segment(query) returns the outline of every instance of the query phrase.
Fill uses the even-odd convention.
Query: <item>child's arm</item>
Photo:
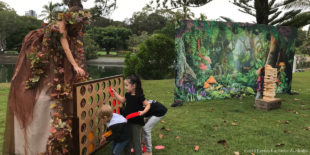
[[[143,104],[145,107],[143,111],[138,111],[140,112],[140,116],[141,116],[148,112],[150,108],[150,105],[148,101],[146,99],[145,101],[144,99]]]
[[[117,100],[121,102],[121,103],[125,103],[126,101],[125,97],[123,97],[117,93],[114,89],[112,89],[113,93]]]

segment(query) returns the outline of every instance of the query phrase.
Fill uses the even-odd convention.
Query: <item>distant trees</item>
[[[127,47],[126,41],[129,37],[131,35],[131,31],[128,29],[123,27],[119,27],[109,26],[107,27],[101,28],[103,27],[94,27],[88,31],[87,32],[95,41],[99,46],[99,47],[103,49],[104,48],[107,52],[108,55],[111,50],[112,49],[126,49]]]
[[[306,54],[310,56],[310,26],[307,32],[300,30],[299,29],[296,41],[297,53],[300,54]]]
[[[7,49],[15,49],[19,52],[22,42],[24,38],[30,31],[40,28],[42,25],[42,21],[37,19],[33,17],[27,16],[18,16],[16,19],[15,24],[16,30],[10,34],[7,38]]]
[[[28,32],[35,29],[39,28],[41,25],[42,21],[35,19],[37,18],[22,16],[18,16],[14,10],[9,7],[6,3],[0,1],[0,50],[5,49],[3,50],[17,48],[21,45],[23,39]]]
[[[164,27],[168,21],[165,17],[161,15],[156,12],[152,13],[149,13],[145,11],[141,11],[143,12],[137,12],[133,14],[132,18],[128,19],[130,20],[130,26],[129,26],[133,33],[139,35],[144,31],[148,33],[148,34],[152,34],[154,30],[156,30],[160,29]]]

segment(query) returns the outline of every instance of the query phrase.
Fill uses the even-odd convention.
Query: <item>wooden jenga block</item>
[[[256,100],[256,104],[255,102],[254,106],[257,110],[258,109],[269,111],[270,110],[277,109],[281,108],[282,99],[278,98],[267,98],[265,99],[260,99]]]

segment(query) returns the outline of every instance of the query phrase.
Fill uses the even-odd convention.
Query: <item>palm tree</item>
[[[49,2],[48,5],[44,5],[43,8],[44,10],[41,12],[40,17],[44,17],[43,20],[48,20],[46,21],[50,22],[56,19],[57,11],[58,10],[60,6],[62,6],[61,4],[57,3],[53,4],[52,2]]]

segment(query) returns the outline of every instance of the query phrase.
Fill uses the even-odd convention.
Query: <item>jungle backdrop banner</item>
[[[294,51],[295,46],[296,28],[288,27],[279,27],[253,24],[207,21],[196,21],[186,20],[176,25],[176,36],[175,40],[177,56],[176,64],[175,87],[175,101],[192,101],[212,99],[241,97],[255,94],[255,84],[258,77],[256,71],[267,64],[278,69],[277,88],[276,93],[281,93],[290,92],[291,86]]]

